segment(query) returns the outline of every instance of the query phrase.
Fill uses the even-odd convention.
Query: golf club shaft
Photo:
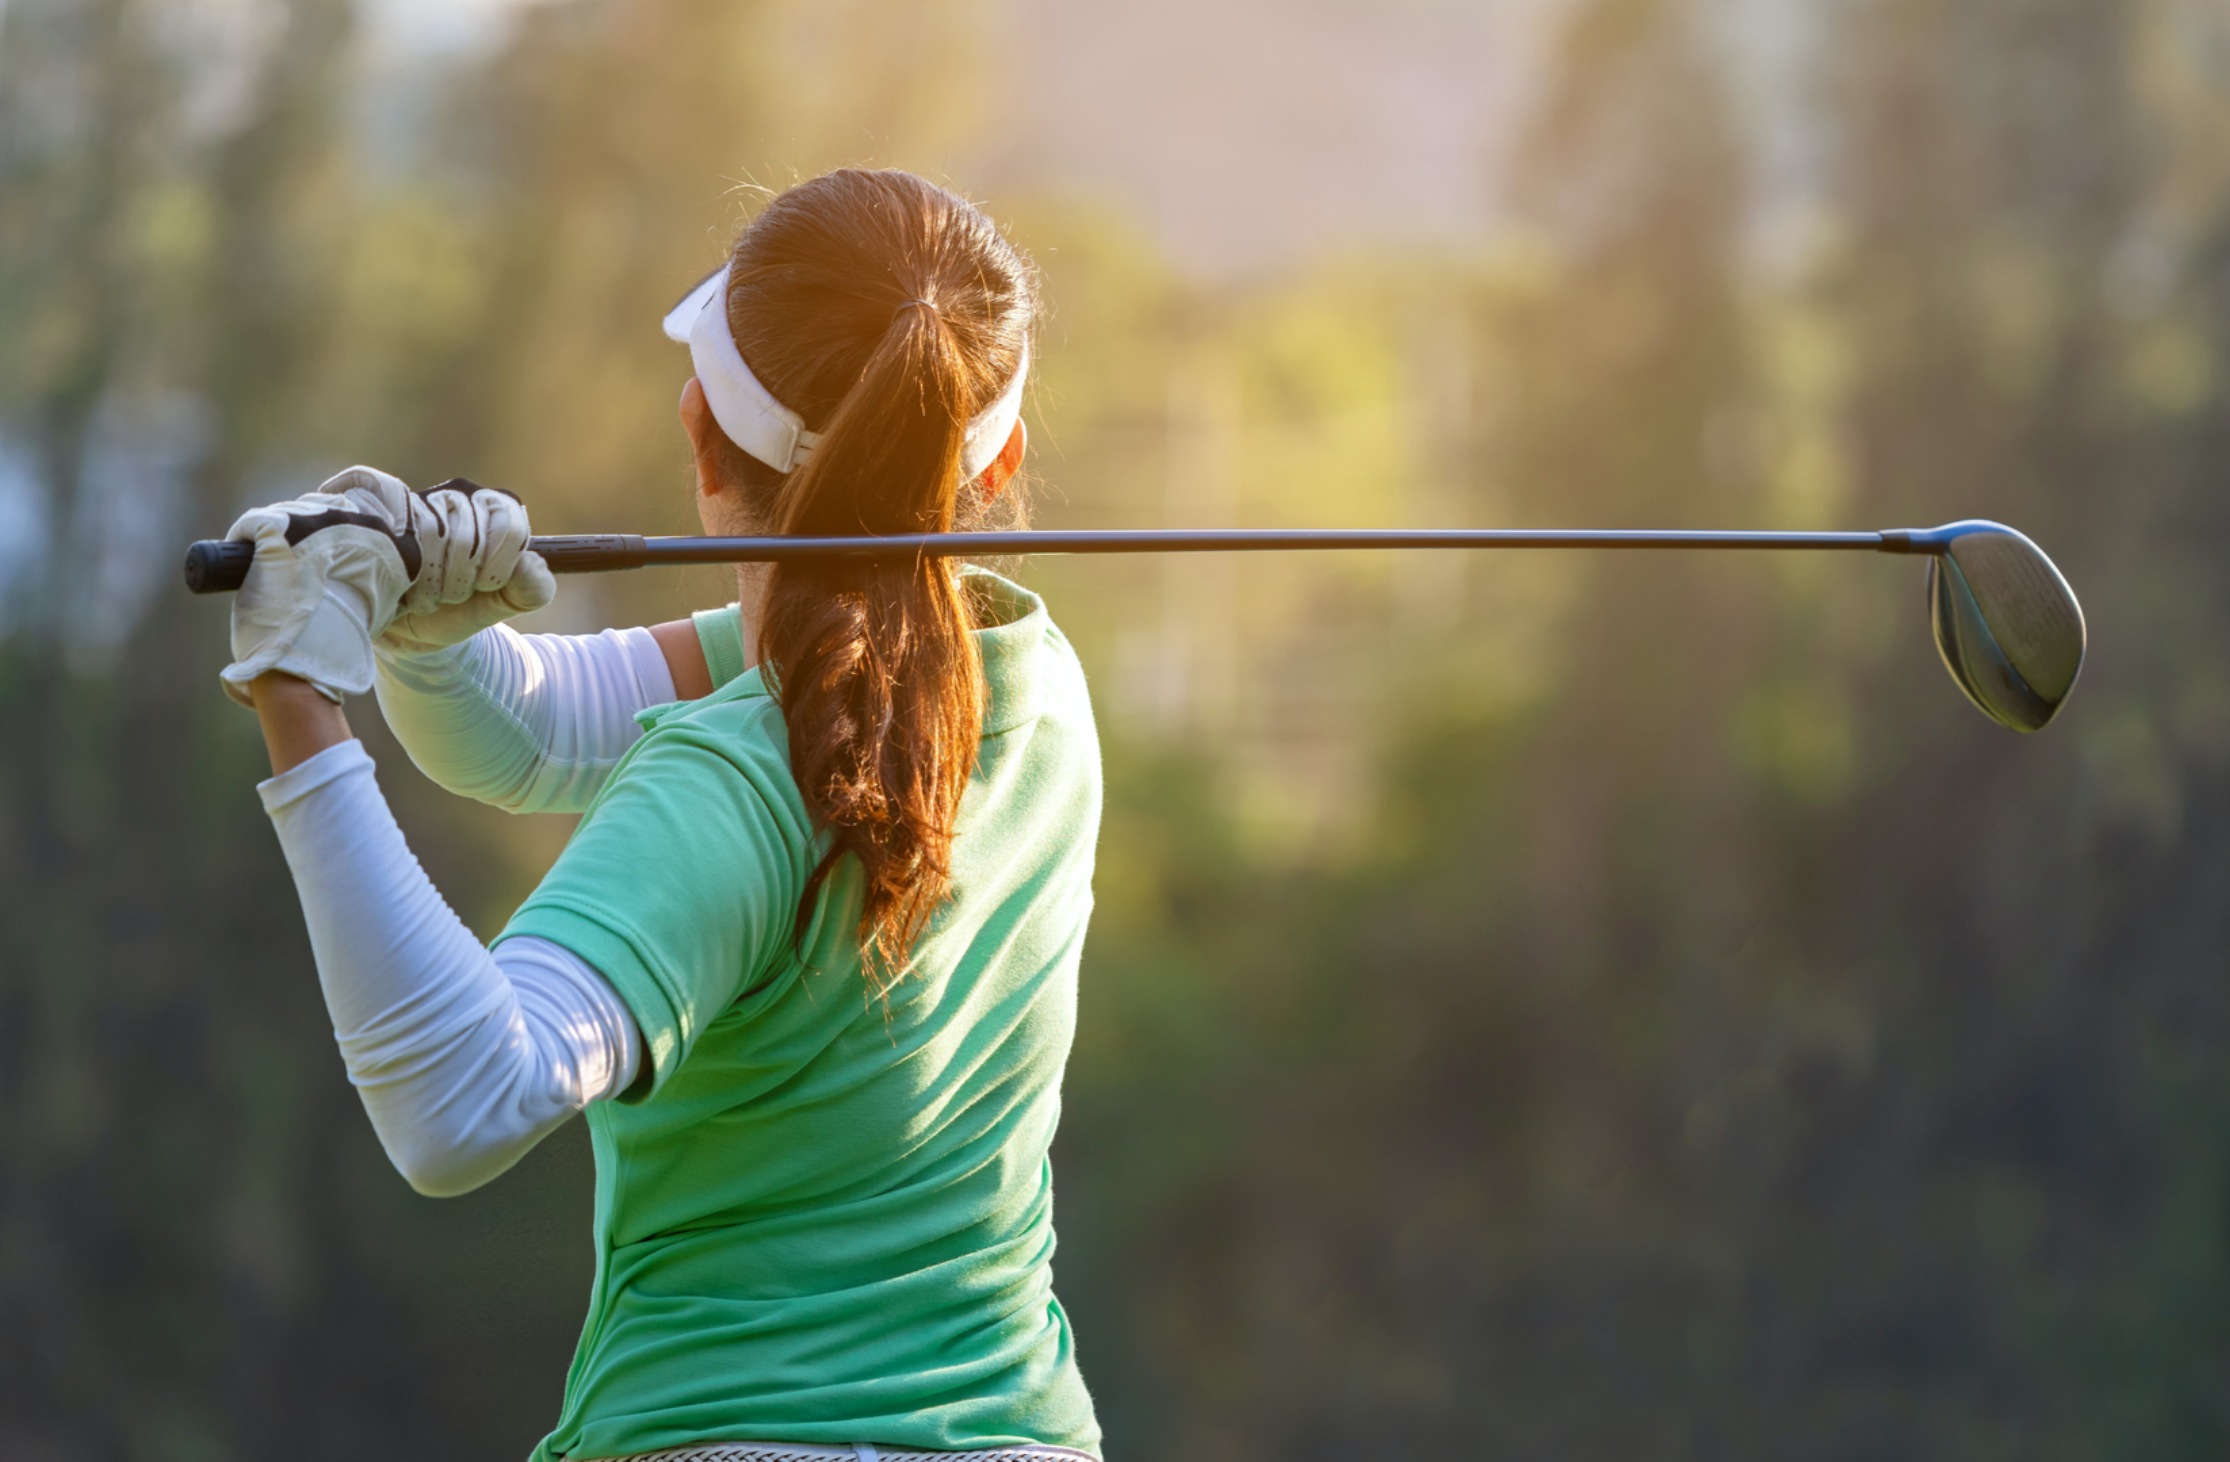
[[[1939,552],[1933,530],[1797,531],[1472,529],[1173,529],[951,533],[865,537],[645,537],[630,535],[537,536],[530,543],[556,573],[589,573],[662,565],[802,561],[850,558],[995,557],[1060,554],[1441,549],[1672,549]],[[244,581],[254,550],[246,541],[201,541],[190,546],[186,566],[187,585],[196,593],[232,592]]]

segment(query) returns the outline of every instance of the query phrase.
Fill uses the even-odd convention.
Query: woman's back
[[[1050,1148],[1070,1041],[1100,802],[1098,747],[1081,669],[1036,597],[986,573],[969,580],[991,626],[975,632],[987,692],[980,751],[954,827],[949,895],[884,1000],[872,993],[857,940],[857,874],[839,864],[798,936],[793,912],[825,845],[796,788],[781,711],[754,670],[700,700],[658,709],[554,869],[504,934],[548,938],[588,958],[636,1012],[653,1070],[627,1099],[590,1108],[598,1165],[596,1286],[559,1425],[537,1456],[617,1457],[714,1437],[958,1450],[1032,1442],[1096,1449],[1099,1437],[1052,1284]],[[734,635],[732,614],[700,628]],[[608,885],[612,868],[631,870],[625,889]]]
[[[319,493],[249,513],[234,528],[258,546],[236,610],[227,685],[257,706],[276,774],[261,790],[296,876],[337,1037],[381,1141],[421,1192],[458,1193],[493,1178],[573,1113],[586,1112],[597,1154],[596,1279],[560,1422],[536,1456],[611,1458],[734,1442],[930,1451],[1096,1449],[1099,1434],[1051,1283],[1051,1143],[1070,1043],[1100,801],[1098,750],[1080,668],[1034,595],[938,558],[848,555],[741,571],[738,611],[595,637],[520,636],[499,622],[555,595],[518,501],[488,488],[415,496],[387,474],[352,468]],[[693,364],[678,407],[695,463],[695,507],[708,532],[873,537],[946,530],[1018,511],[1036,283],[1027,263],[966,200],[908,174],[842,169],[776,196],[665,323]],[[455,918],[412,857],[336,704],[371,683],[377,641],[383,705],[420,766],[515,810],[591,802],[558,862],[490,951]]]

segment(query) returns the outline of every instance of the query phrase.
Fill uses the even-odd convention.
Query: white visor
[[[729,268],[724,265],[692,289],[663,319],[665,336],[689,346],[694,369],[715,419],[726,436],[746,453],[784,474],[807,459],[821,440],[821,434],[806,429],[802,418],[775,398],[750,371],[734,341],[728,323],[725,297]],[[1027,342],[1014,377],[998,399],[969,423],[962,451],[962,479],[977,478],[1000,455],[1019,417],[1030,362]]]

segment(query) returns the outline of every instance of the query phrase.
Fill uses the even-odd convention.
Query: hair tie
[[[934,315],[939,314],[936,304],[930,300],[922,298],[911,298],[898,305],[892,312],[894,317],[899,313],[911,307],[918,306],[926,308]]]

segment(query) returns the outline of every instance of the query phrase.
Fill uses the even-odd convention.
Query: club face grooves
[[[2054,638],[2046,622],[2019,622],[2024,636],[2014,642],[2014,653],[2025,656],[2025,664],[2016,664],[1995,624],[2018,620],[2002,602],[1981,600],[1960,564],[1960,557],[1946,553],[1929,560],[1929,625],[1950,678],[1982,714],[2015,731],[2040,731],[2057,715],[2074,681],[2074,669],[2081,669],[2081,618],[2078,614],[2073,668],[2057,675],[2067,657],[2064,632]],[[2040,694],[2028,676],[2058,678],[2058,695]],[[2035,664],[2043,664],[2044,674],[2039,676]]]
[[[1959,568],[1985,621],[2008,661],[2040,699],[2056,708],[2065,699],[2079,673],[2085,649],[2085,627],[2079,605],[2067,583],[2047,557],[2030,540],[2012,529],[2000,528],[1962,535],[1951,543],[1948,556]]]

